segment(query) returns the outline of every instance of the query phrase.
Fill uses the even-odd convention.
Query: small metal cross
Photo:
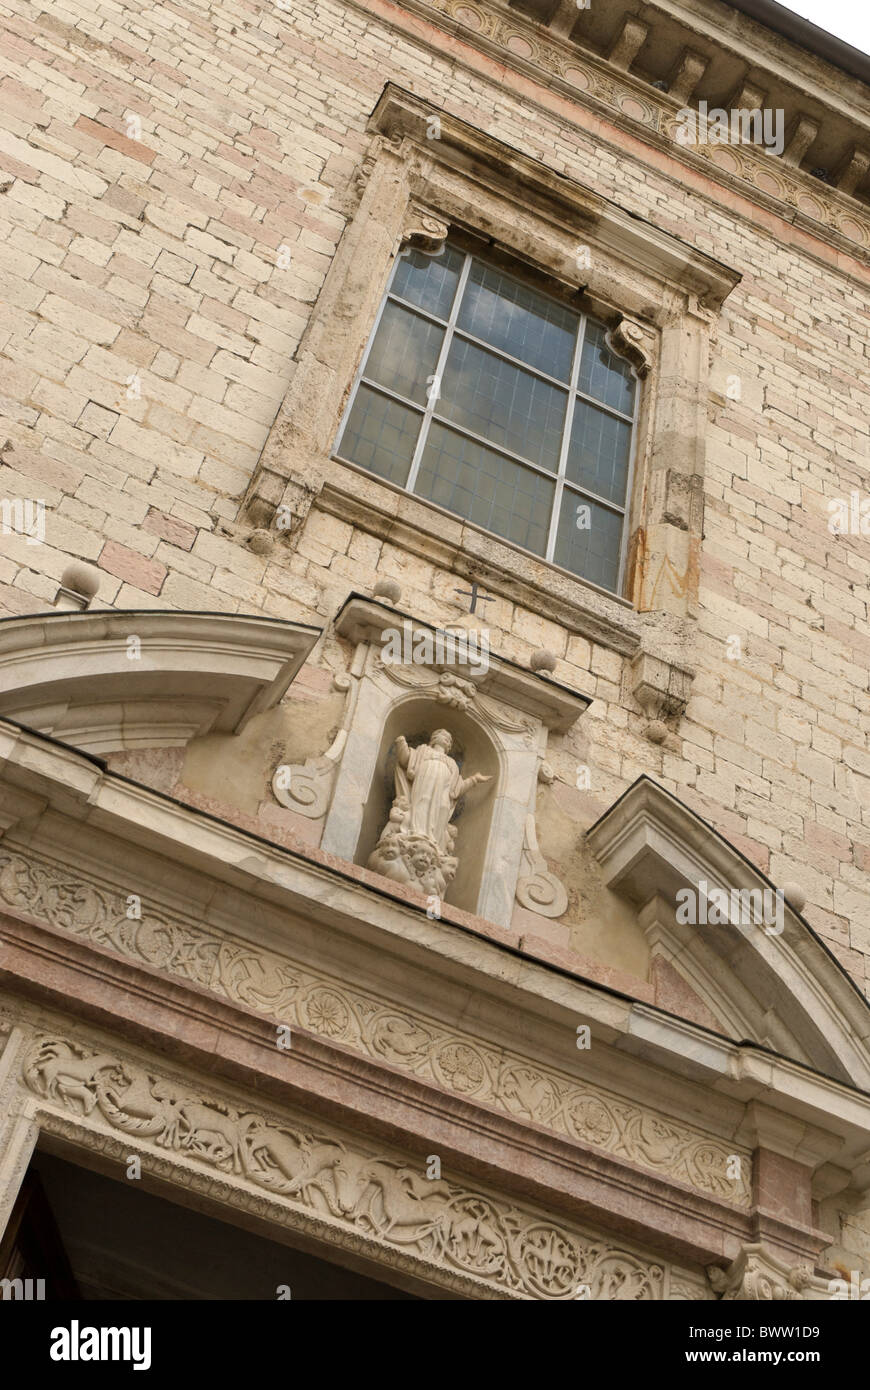
[[[476,611],[476,606],[479,598],[481,603],[492,601],[494,596],[479,595],[477,581],[472,581],[471,587],[471,591],[457,590],[453,591],[460,595],[470,597],[471,601],[469,612],[473,615]]]

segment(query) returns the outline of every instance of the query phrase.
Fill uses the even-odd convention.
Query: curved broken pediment
[[[835,1078],[866,1089],[870,1084],[870,1007],[844,969],[779,889],[719,833],[670,793],[644,775],[587,831],[587,841],[602,868],[605,883],[634,905],[652,950],[651,974],[665,994],[666,1007],[735,1038],[759,1043]]]
[[[237,732],[256,714],[272,707],[283,696],[320,634],[316,627],[257,616],[142,610],[57,612],[0,620],[0,714],[91,753],[184,745],[192,738],[208,733]]]

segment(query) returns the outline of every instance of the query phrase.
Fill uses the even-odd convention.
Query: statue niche
[[[388,820],[367,863],[367,867],[395,881],[413,886],[430,896],[444,897],[460,863],[454,853],[458,826],[452,823],[460,799],[473,787],[492,779],[479,772],[463,779],[456,761],[450,754],[453,744],[452,735],[444,728],[435,730],[427,742],[411,749],[404,734],[396,739],[395,793]]]

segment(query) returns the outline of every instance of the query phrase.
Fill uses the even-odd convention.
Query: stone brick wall
[[[583,829],[641,772],[655,776],[722,831],[777,882],[796,881],[807,891],[807,917],[863,987],[870,948],[870,783],[866,537],[831,535],[826,502],[862,489],[870,423],[866,305],[868,266],[807,229],[711,182],[595,115],[385,1],[294,0],[290,8],[228,0],[117,7],[63,0],[48,7],[4,3],[0,91],[0,399],[0,497],[45,500],[46,544],[0,535],[0,613],[11,615],[48,609],[71,556],[88,560],[103,572],[96,606],[192,608],[326,620],[349,591],[391,575],[403,585],[402,607],[443,623],[459,615],[456,576],[313,508],[295,546],[257,556],[245,547],[241,501],[294,368],[294,353],[345,223],[341,200],[367,147],[365,121],[389,79],[583,182],[743,273],[719,322],[711,391],[701,595],[692,699],[676,743],[653,746],[627,689],[623,658],[531,610],[498,597],[485,610],[494,650],[523,662],[541,645],[558,656],[556,678],[596,698],[587,715],[554,752],[553,806]],[[576,787],[578,763],[590,766],[591,790]],[[739,378],[739,400],[725,387]]]

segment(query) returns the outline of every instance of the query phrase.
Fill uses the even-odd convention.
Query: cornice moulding
[[[516,10],[485,0],[474,0],[475,7],[485,15],[484,23],[476,27],[452,14],[466,16],[471,12],[463,0],[401,0],[402,8],[431,22],[531,80],[577,103],[578,115],[591,106],[616,127],[656,148],[816,238],[866,262],[870,248],[870,208],[867,203],[818,180],[804,170],[787,166],[783,159],[751,146],[729,147],[726,155],[719,154],[720,147],[678,145],[670,128],[685,104],[560,36]],[[505,46],[499,28],[514,31],[531,56],[527,57]],[[868,142],[864,125],[855,129],[851,144],[859,150]],[[698,195],[717,208],[721,201],[713,190]],[[363,0],[351,0],[364,14],[369,12]],[[679,183],[678,175],[663,170],[664,177]],[[463,66],[478,71],[470,60],[459,58]],[[394,20],[389,26],[405,33],[405,27]],[[530,95],[532,105],[548,105]]]
[[[468,666],[450,662],[450,669],[473,683],[483,693],[540,720],[548,728],[561,734],[569,730],[591,703],[592,699],[489,652],[486,672],[477,676]],[[406,623],[413,633],[435,634],[439,629],[408,614],[357,594],[350,594],[335,619],[335,631],[341,636],[353,642],[379,643],[385,631],[400,629]],[[436,661],[431,664],[437,669],[440,664]]]
[[[633,1230],[636,1239],[654,1233],[694,1260],[720,1257],[728,1239],[748,1237],[752,1218],[747,1204],[738,1205],[690,1187],[678,1177],[645,1169],[628,1157],[595,1150],[523,1116],[498,1111],[356,1052],[334,1041],[293,1027],[293,1047],[284,1054],[275,1048],[272,1022],[227,999],[211,1000],[207,992],[182,980],[165,981],[157,971],[111,957],[104,951],[21,919],[4,922],[0,913],[0,927],[9,940],[0,983],[15,999],[25,994],[44,1009],[63,1010],[73,1001],[76,1021],[108,1027],[141,1044],[146,1043],[232,1078],[235,1085],[254,1086],[260,1097],[304,1106],[307,1113],[339,1119],[355,1133],[374,1126],[411,1150],[419,1143],[423,1126],[427,1145],[439,1152],[443,1166],[474,1173],[498,1172],[505,1189],[530,1193],[558,1208],[600,1213],[605,1225]],[[676,1237],[669,1231],[675,1193],[679,1194],[685,1223]],[[388,1101],[388,1121],[383,1116],[383,1099]]]
[[[870,1090],[870,1009],[857,987],[805,921],[783,901],[783,934],[770,936],[759,926],[744,928],[728,925],[684,925],[671,928],[680,953],[715,951],[730,970],[748,985],[769,990],[771,1006],[793,1011],[796,1035],[800,1035],[821,1070]],[[669,792],[644,775],[587,831],[586,840],[601,866],[607,885],[640,907],[657,895],[676,909],[676,893],[683,888],[698,892],[702,882],[711,890],[771,890],[770,881],[723,838]]]
[[[459,579],[477,579],[481,585],[527,607],[531,599],[532,610],[545,612],[551,619],[624,656],[634,657],[643,640],[643,614],[636,613],[630,602],[618,596],[604,593],[566,572],[560,571],[539,557],[518,550],[463,523],[462,542],[455,544],[393,511],[419,499],[400,494],[381,482],[334,461],[316,505],[322,510],[454,572]],[[437,519],[457,526],[456,517]]]
[[[494,173],[511,186],[532,190],[538,205],[549,206],[553,218],[569,226],[574,236],[590,231],[601,237],[613,255],[621,257],[627,265],[698,296],[710,310],[717,310],[741,278],[741,274],[640,217],[633,217],[614,202],[575,180],[560,175],[541,163],[394,84],[388,82],[370,119],[369,128],[396,142],[407,139],[427,152],[427,124],[436,114],[440,123],[438,163],[449,164],[454,159],[467,174],[469,162],[481,160],[486,168],[489,187]]]

